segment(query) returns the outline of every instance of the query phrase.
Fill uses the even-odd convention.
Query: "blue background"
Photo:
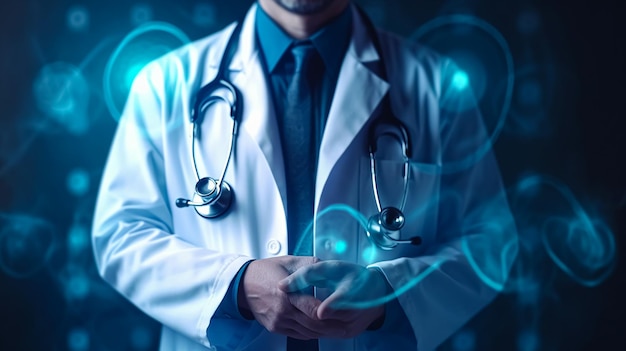
[[[165,21],[178,27],[192,40],[208,35],[243,15],[251,2],[241,0],[219,1],[104,1],[28,0],[4,2],[0,6],[0,243],[0,316],[0,350],[155,350],[158,344],[158,325],[127,302],[97,276],[88,236],[100,177],[116,124],[105,98],[105,68],[117,46],[128,33],[147,20]],[[623,236],[626,231],[626,114],[624,107],[626,93],[624,1],[613,1],[437,0],[359,1],[378,25],[409,39],[429,19],[456,13],[469,14],[490,23],[506,39],[515,62],[516,82],[509,117],[495,148],[506,186],[513,187],[529,172],[555,177],[570,189],[591,217],[602,219],[614,232],[618,253],[613,274],[598,286],[586,287],[569,278],[544,256],[532,256],[535,273],[529,275],[523,288],[512,287],[440,348],[444,350],[626,350],[626,291]],[[59,112],[62,96],[54,96],[45,82],[46,67],[62,72],[79,72],[69,89],[75,101],[87,101],[84,105],[67,107],[75,113],[69,115]],[[132,51],[127,60],[114,65],[114,103],[123,104],[124,89],[134,73]],[[526,211],[514,211],[521,225],[529,221]],[[497,70],[498,65],[488,63],[495,55],[487,55],[482,68]],[[487,86],[485,96],[497,95],[499,89]],[[177,46],[170,35],[164,47]]]

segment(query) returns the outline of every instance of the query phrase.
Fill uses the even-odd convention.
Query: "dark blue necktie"
[[[293,61],[293,75],[286,92],[283,121],[283,152],[285,165],[287,189],[287,210],[289,245],[289,253],[297,255],[312,255],[312,232],[306,230],[313,218],[317,148],[315,144],[315,129],[319,100],[319,82],[323,72],[323,65],[320,57],[316,50],[308,40],[292,46],[290,51]]]
[[[319,83],[323,74],[323,64],[319,55],[309,40],[292,46],[290,51],[293,61],[293,75],[286,92],[282,129],[283,133],[283,150],[287,188],[287,215],[289,243],[289,253],[296,255],[313,255],[312,231],[305,232],[313,217],[315,186],[315,177],[317,154],[315,120],[318,116],[319,96]],[[305,341],[287,338],[287,351],[318,351],[318,340]]]

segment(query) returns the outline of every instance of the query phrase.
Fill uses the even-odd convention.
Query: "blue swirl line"
[[[128,44],[132,40],[145,33],[153,31],[161,31],[169,34],[180,40],[183,45],[188,43],[191,41],[182,30],[175,26],[166,22],[149,22],[138,27],[125,36],[122,41],[111,55],[104,70],[103,85],[103,91],[105,102],[112,116],[117,120],[121,117],[121,112],[114,103],[112,94],[111,83],[114,63],[115,63],[122,51]]]
[[[614,236],[611,230],[603,223],[597,224],[607,233],[606,238],[608,241],[607,245],[600,244],[606,252],[605,259],[602,263],[596,265],[597,271],[603,268],[609,268],[602,274],[594,279],[585,279],[579,276],[558,256],[549,242],[547,237],[546,230],[543,231],[542,242],[549,256],[561,270],[573,279],[582,285],[589,287],[597,286],[609,276],[613,271],[615,261],[616,249],[616,244]],[[517,190],[522,191],[542,185],[550,186],[559,192],[570,206],[585,231],[596,241],[600,241],[597,228],[586,212],[569,189],[554,178],[544,176],[534,175],[522,180],[518,185]],[[544,225],[544,230],[547,223],[547,221]],[[569,228],[570,234],[572,228]]]
[[[515,78],[514,61],[509,47],[507,42],[497,29],[483,20],[472,16],[460,14],[455,14],[436,18],[426,23],[417,29],[411,38],[417,41],[426,34],[438,28],[448,25],[460,24],[465,24],[479,28],[493,38],[500,48],[504,56],[508,73],[507,78],[506,94],[504,100],[496,126],[486,142],[472,154],[461,160],[442,165],[440,169],[443,174],[455,173],[468,168],[484,156],[496,141],[500,135],[507,119],[512,100]]]

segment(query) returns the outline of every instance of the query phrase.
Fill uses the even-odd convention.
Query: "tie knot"
[[[316,64],[318,60],[318,55],[317,51],[312,44],[308,39],[307,41],[299,42],[294,43],[291,48],[291,52],[293,56],[294,62],[294,72],[299,72],[305,70],[313,69]]]

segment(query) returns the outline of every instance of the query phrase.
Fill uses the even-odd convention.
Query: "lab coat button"
[[[274,239],[273,239],[267,242],[267,244],[266,249],[267,247],[267,252],[273,255],[277,255],[280,251],[281,250],[281,246],[280,242]]]

